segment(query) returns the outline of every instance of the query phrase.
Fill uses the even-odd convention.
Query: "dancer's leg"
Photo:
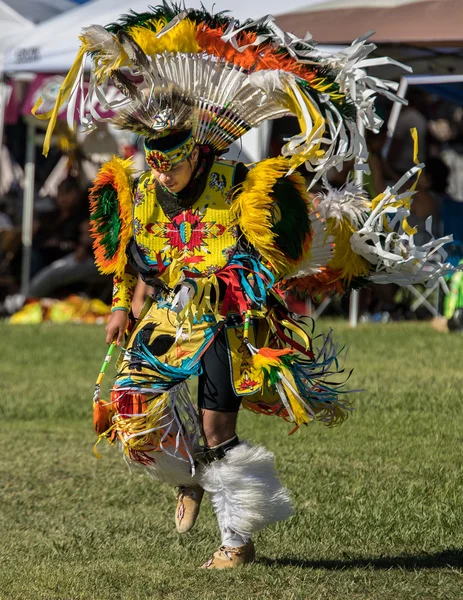
[[[217,517],[223,543],[211,560],[205,564],[205,568],[230,568],[251,562],[255,555],[251,537],[253,533],[271,523],[288,517],[291,513],[291,505],[286,491],[282,486],[275,472],[273,454],[260,447],[252,447],[244,442],[240,443],[235,433],[240,399],[234,392],[230,378],[230,368],[224,333],[221,332],[203,357],[203,374],[200,379],[199,399],[205,448],[200,475],[200,482],[204,489],[209,492]]]

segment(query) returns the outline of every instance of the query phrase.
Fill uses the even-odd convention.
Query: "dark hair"
[[[160,138],[145,139],[145,146],[150,150],[154,150],[167,151],[175,148],[185,142],[191,134],[191,129],[186,131],[182,131],[176,132]]]

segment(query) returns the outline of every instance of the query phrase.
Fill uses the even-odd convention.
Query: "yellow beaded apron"
[[[210,171],[205,189],[199,199],[190,207],[171,219],[165,214],[156,197],[155,182],[150,172],[143,174],[139,181],[137,193],[135,197],[133,218],[135,239],[147,263],[159,263],[160,258],[164,264],[169,264],[173,255],[179,256],[186,272],[191,276],[208,276],[226,266],[236,249],[237,237],[237,227],[233,223],[229,208],[229,198],[232,190],[235,165],[232,161],[215,161]]]

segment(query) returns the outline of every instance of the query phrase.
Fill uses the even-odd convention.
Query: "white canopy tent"
[[[0,0],[0,52],[6,47],[19,42],[21,39],[25,39],[35,29],[36,25],[76,6],[72,0]]]
[[[23,35],[32,31],[35,27],[34,23],[18,13],[6,3],[2,1],[0,4],[0,22],[2,26],[0,36],[0,52],[6,46],[19,39]]]
[[[156,4],[147,0],[92,0],[52,19],[41,25],[23,42],[7,49],[4,68],[6,72],[28,71],[39,72],[54,72],[67,71],[75,58],[79,45],[78,37],[83,27],[93,24],[106,25],[117,20],[120,15],[129,13],[131,10],[140,13],[146,11],[149,4]],[[283,3],[279,0],[236,0],[232,3],[228,0],[185,0],[186,7],[198,8],[202,5],[211,12],[229,11],[236,19],[257,18],[270,14],[276,15],[283,12],[296,11],[302,6],[307,6],[307,0],[287,0]],[[328,0],[312,0],[309,4],[322,4]]]
[[[289,7],[279,20],[284,29],[292,31],[297,35],[306,29],[309,22],[312,34],[322,43],[340,43],[347,42],[372,29],[376,32],[374,40],[381,43],[399,43],[421,45],[425,44],[437,46],[443,42],[457,46],[461,45],[461,18],[463,14],[463,6],[460,0],[373,0],[328,0],[320,5],[309,2],[295,10]]]
[[[30,37],[36,28],[38,24],[75,7],[75,3],[71,0],[0,0],[0,76],[3,72],[4,56],[5,49]],[[11,91],[10,87],[1,80],[0,85],[0,144],[3,139],[4,116],[6,107]],[[27,227],[23,227],[23,240],[31,239],[32,231],[32,213],[25,223]],[[29,173],[29,180],[33,174],[32,163],[26,169],[26,174]],[[28,149],[28,163],[34,160],[30,153],[32,149]],[[26,271],[27,280],[30,272]],[[29,195],[33,195],[33,189]]]

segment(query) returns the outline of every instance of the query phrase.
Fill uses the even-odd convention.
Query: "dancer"
[[[43,117],[51,119],[44,146],[47,151],[58,108],[68,97],[71,122],[79,93],[92,105],[91,115],[81,111],[80,129],[91,129],[99,117],[96,104],[114,111],[113,124],[143,136],[148,170],[137,177],[129,160],[114,158],[99,171],[90,196],[96,262],[102,273],[114,273],[113,311],[106,330],[107,340],[123,346],[109,403],[96,402],[96,423],[100,436],[121,444],[129,461],[141,464],[156,477],[179,487],[175,519],[178,532],[187,533],[196,520],[204,490],[208,493],[216,512],[222,543],[204,568],[230,568],[254,561],[253,533],[292,514],[289,496],[277,477],[272,452],[237,439],[237,415],[240,407],[265,415],[277,415],[293,424],[293,429],[317,420],[329,426],[341,423],[352,409],[344,388],[338,348],[331,334],[314,337],[310,322],[289,312],[284,300],[287,293],[345,292],[368,281],[411,283],[437,276],[444,266],[438,262],[429,267],[445,240],[432,240],[421,249],[413,245],[413,231],[406,222],[410,196],[396,193],[408,179],[417,175],[422,165],[416,165],[399,183],[371,201],[351,183],[339,192],[328,188],[313,203],[299,169],[303,169],[312,185],[325,182],[326,171],[351,159],[366,160],[365,142],[356,124],[359,117],[367,128],[377,129],[382,122],[374,113],[373,94],[383,93],[393,99],[389,84],[367,76],[359,66],[367,66],[370,47],[361,39],[339,54],[324,58],[314,46],[278,29],[271,16],[239,26],[230,16],[163,4],[142,14],[130,13],[106,28],[94,25],[84,30],[80,52],[61,89],[55,111]],[[288,140],[279,156],[247,166],[221,158],[232,142],[264,121],[289,114],[297,116],[301,132]],[[155,290],[128,335],[132,295],[138,275]],[[105,103],[104,95],[108,79],[121,91],[121,100]],[[91,78],[87,91],[80,82],[87,54],[91,56]],[[198,398],[191,398],[187,381],[198,377]]]

